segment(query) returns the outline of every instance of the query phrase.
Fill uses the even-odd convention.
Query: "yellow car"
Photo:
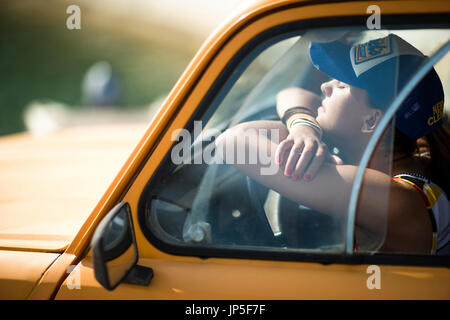
[[[447,0],[413,1],[339,1],[261,0],[242,3],[205,42],[179,79],[127,160],[122,157],[141,128],[106,126],[98,129],[102,136],[95,142],[89,132],[75,131],[47,143],[37,141],[36,153],[47,148],[54,149],[54,157],[42,160],[41,166],[34,167],[18,158],[1,169],[1,182],[4,190],[0,196],[1,225],[0,230],[0,299],[10,299],[295,299],[450,299],[450,255],[381,250],[387,234],[388,193],[379,214],[382,225],[378,233],[360,233],[355,223],[359,197],[364,190],[364,173],[379,150],[375,148],[385,132],[395,127],[394,115],[409,93],[433,66],[440,78],[447,96],[450,92],[450,33],[449,26],[450,8]],[[215,141],[226,130],[242,123],[258,120],[280,121],[276,108],[277,94],[286,88],[298,87],[320,95],[320,85],[330,79],[310,62],[311,43],[325,44],[341,39],[351,44],[369,40],[366,53],[358,53],[357,60],[362,62],[388,54],[393,47],[374,41],[394,33],[429,57],[408,78],[403,88],[396,93],[361,157],[349,194],[336,187],[335,195],[322,200],[341,208],[338,215],[330,215],[316,210],[308,203],[299,203],[250,177],[231,164],[219,160],[214,152]],[[81,137],[78,144],[91,143],[95,161],[76,159],[76,150],[71,152],[73,158],[58,156],[58,149],[68,138]],[[90,191],[105,168],[119,162],[125,164],[100,199],[89,199]],[[0,149],[34,148],[30,137],[22,136],[0,138]],[[39,183],[55,186],[54,197],[47,200],[47,207],[33,206],[33,198],[40,196]],[[25,180],[28,197],[19,206],[10,191],[16,187],[17,179]],[[448,102],[435,107],[430,124],[440,121]],[[46,172],[59,171],[64,187],[46,180]],[[70,185],[84,186],[85,194],[71,194]],[[341,151],[336,147],[329,151],[338,157]],[[359,234],[360,246],[355,248],[355,234]],[[274,168],[267,161],[267,176]],[[97,204],[87,218],[89,211],[94,200]],[[382,164],[389,172],[392,162]]]

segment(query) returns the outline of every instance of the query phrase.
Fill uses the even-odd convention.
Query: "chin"
[[[315,119],[321,128],[325,130],[326,124],[325,118],[323,117],[321,113],[319,113],[317,117]]]

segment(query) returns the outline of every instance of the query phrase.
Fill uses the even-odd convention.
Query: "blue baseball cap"
[[[377,108],[385,110],[419,68],[428,58],[410,44],[395,34],[389,34],[388,36],[353,45],[348,44],[340,40],[329,42],[311,42],[309,51],[312,64],[319,70],[333,78],[346,83],[366,90]],[[396,113],[396,127],[410,139],[415,140],[433,131],[443,123],[444,94],[441,81],[433,67],[408,96]]]

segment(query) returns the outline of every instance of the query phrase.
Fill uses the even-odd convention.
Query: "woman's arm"
[[[243,173],[292,200],[320,212],[339,217],[347,217],[348,206],[354,180],[359,167],[351,165],[337,165],[329,163],[324,163],[313,181],[295,180],[285,176],[280,166],[272,175],[262,175],[260,170],[263,166],[259,161],[255,164],[237,162],[226,158],[226,144],[230,143],[240,151],[248,154],[258,154],[261,148],[267,151],[271,161],[275,162],[275,151],[278,145],[271,135],[258,134],[256,139],[234,139],[244,136],[249,128],[258,130],[262,128],[279,130],[279,137],[282,141],[288,133],[284,125],[276,121],[257,121],[241,124],[228,130],[216,140],[216,147],[222,152],[222,156]],[[383,234],[389,220],[388,240],[392,241],[401,238],[405,246],[417,251],[427,250],[428,243],[424,240],[430,237],[431,228],[427,222],[426,210],[419,194],[413,189],[392,180],[390,176],[382,172],[371,169],[366,169],[360,195],[358,201],[357,224],[377,234]]]
[[[284,167],[284,175],[298,179],[312,180],[315,176],[326,159],[336,164],[342,164],[342,160],[337,157],[330,154],[326,145],[321,140],[320,134],[311,126],[301,124],[286,128],[290,132],[277,147],[275,156],[276,162]],[[317,110],[321,103],[321,98],[313,92],[303,89],[294,87],[285,89],[279,92],[276,98],[277,104],[277,112],[282,120],[285,115],[286,111],[295,107],[301,107],[309,109],[314,116],[312,119],[315,123],[315,117]],[[292,117],[294,119],[295,113]]]
[[[275,151],[279,143],[274,136],[267,136],[261,133],[260,129],[274,130],[278,130],[279,141],[283,141],[289,133],[281,122],[275,121],[255,121],[240,124],[226,131],[216,139],[216,146],[226,163],[231,164],[250,177],[273,189],[294,201],[321,212],[327,213],[332,215],[341,216],[346,214],[353,181],[356,175],[357,167],[349,165],[337,165],[329,163],[324,163],[313,180],[309,181],[292,179],[284,175],[282,166],[278,166],[276,171],[267,175],[261,174],[261,169],[267,165],[260,162],[254,163],[238,163],[237,154],[245,152],[245,159],[249,159],[249,155],[259,155],[262,149],[270,158],[271,164],[275,163]],[[386,204],[391,178],[383,173],[368,169],[366,173],[367,179],[366,190],[380,200],[384,197],[384,201],[379,201],[374,205],[371,200],[366,206],[375,206],[373,210],[378,209],[380,203]],[[242,137],[247,136],[249,128],[259,133],[255,139],[242,139]],[[227,151],[231,150],[230,145],[234,148],[234,159],[227,158]]]
[[[321,104],[321,97],[312,92],[304,89],[298,88],[292,87],[294,88],[288,88],[281,91],[277,94],[276,100],[277,104],[276,103],[277,112],[280,118],[282,118],[286,110],[295,107],[304,107],[309,109],[314,113],[312,114],[317,114],[317,109]]]

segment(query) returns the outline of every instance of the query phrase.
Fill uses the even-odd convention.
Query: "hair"
[[[429,134],[416,140],[416,141],[410,139],[399,130],[396,127],[394,135],[394,153],[406,153],[413,157],[416,153],[420,156],[427,155],[427,166],[429,170],[427,178],[441,187],[448,196],[450,192],[450,127],[443,125]]]
[[[449,195],[450,187],[450,133],[448,126],[441,126],[426,136],[425,138],[428,144],[430,155],[431,160],[430,165],[430,176],[431,180],[436,182],[443,189],[447,195]]]
[[[450,124],[447,116],[445,113],[443,121],[443,125],[432,131],[431,133],[416,140],[413,140],[404,134],[396,127],[394,131],[394,153],[405,153],[412,157],[417,154],[420,156],[427,155],[426,165],[429,170],[427,179],[433,182],[443,189],[446,195],[450,196]],[[377,107],[368,94],[367,96],[367,102],[370,107],[377,108]]]

